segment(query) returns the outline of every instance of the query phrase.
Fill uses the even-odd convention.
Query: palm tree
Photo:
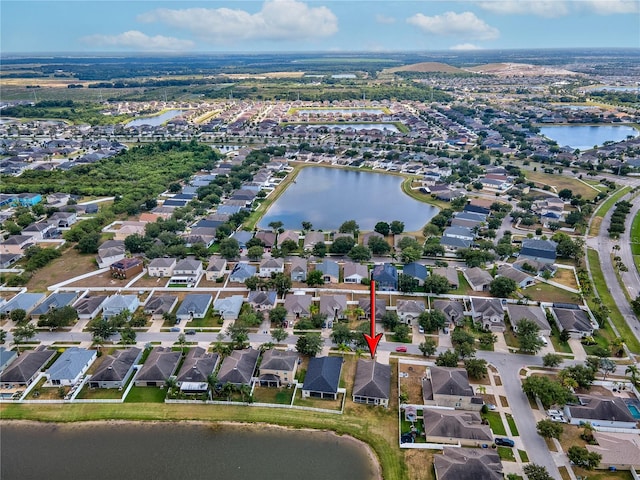
[[[633,385],[636,386],[638,382],[638,379],[640,375],[640,369],[635,365],[628,365],[625,371],[625,374],[630,376],[630,380]]]
[[[227,399],[227,401],[230,401],[231,397],[232,394],[235,389],[234,385],[228,382],[222,386],[222,393]]]
[[[218,383],[218,379],[216,375],[214,373],[210,373],[207,378],[207,382],[209,386],[209,397],[211,401],[213,398],[213,392],[214,392],[216,388]]]

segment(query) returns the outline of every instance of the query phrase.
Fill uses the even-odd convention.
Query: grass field
[[[633,220],[632,226],[630,234],[631,248],[633,254],[634,262],[636,268],[640,273],[640,211]]]
[[[514,462],[516,461],[515,456],[513,450],[513,448],[504,446],[498,446],[497,448],[497,452],[501,460],[506,461]]]
[[[26,286],[31,291],[46,291],[48,286],[61,282],[97,269],[95,262],[95,256],[79,254],[74,248],[68,248],[62,255],[43,268],[36,271]]]
[[[482,417],[487,420],[492,430],[494,435],[505,436],[507,435],[507,433],[501,418],[500,414],[497,412],[487,412],[486,414],[482,414]]]
[[[578,295],[549,284],[539,283],[526,289],[525,291],[532,300],[539,301],[562,303],[575,303]]]
[[[535,183],[537,187],[548,185],[555,189],[555,193],[556,193],[563,189],[570,189],[574,195],[580,194],[584,199],[591,200],[599,193],[599,190],[580,181],[563,175],[554,175],[541,172],[526,171],[526,178]]]
[[[163,403],[166,395],[166,389],[157,387],[141,387],[133,386],[129,392],[125,400],[125,403]]]

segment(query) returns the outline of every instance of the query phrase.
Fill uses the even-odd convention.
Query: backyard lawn
[[[166,389],[157,387],[141,387],[133,386],[125,399],[125,403],[163,403],[166,395]]]
[[[492,430],[494,435],[502,436],[506,436],[507,433],[499,413],[497,412],[487,412],[486,414],[482,414],[482,418],[487,420]]]

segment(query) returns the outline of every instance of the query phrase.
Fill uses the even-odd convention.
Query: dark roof
[[[196,347],[190,349],[177,376],[177,382],[207,382],[208,377],[215,369],[217,365],[219,357],[217,353],[207,353],[206,350],[200,347]]]
[[[256,367],[259,354],[259,351],[251,348],[241,350],[235,350],[223,360],[221,367],[218,373],[218,379],[220,383],[245,384],[249,384]]]
[[[470,448],[460,448],[444,447],[442,455],[434,455],[434,464],[436,472],[436,476],[438,480],[501,480],[504,478],[500,458],[496,451],[484,449]]]
[[[171,307],[173,306],[177,299],[177,296],[173,295],[161,294],[156,294],[148,300],[144,308],[144,312],[150,312],[152,311],[156,314],[162,314],[168,312]]]
[[[403,273],[410,276],[424,280],[428,276],[428,272],[427,268],[423,265],[416,262],[413,262],[408,264],[404,265],[403,269]]]
[[[632,422],[636,422],[636,420],[631,414],[625,403],[621,398],[615,397],[604,397],[593,395],[577,395],[581,405],[572,405],[568,407],[572,418],[580,418],[605,421]]]
[[[309,360],[309,363],[303,386],[303,390],[327,393],[336,393],[339,386],[340,373],[343,361],[342,357],[314,357]]]
[[[43,368],[45,364],[51,360],[55,354],[54,350],[45,349],[36,351],[25,351],[4,371],[0,375],[0,382],[5,383],[10,383],[23,384],[33,377],[37,372]]]
[[[469,384],[468,375],[464,368],[442,367],[434,366],[430,368],[432,389],[434,394],[458,396],[474,396],[473,389]]]
[[[563,330],[571,330],[581,332],[590,332],[593,330],[593,326],[590,321],[588,314],[584,311],[580,309],[554,307],[553,310]]]
[[[143,366],[140,370],[135,378],[136,382],[141,381],[166,381],[175,371],[181,356],[181,352],[177,351],[172,351],[171,348],[154,347]]]
[[[425,431],[427,436],[443,437],[457,439],[476,440],[486,442],[493,442],[493,436],[490,427],[481,423],[482,420],[480,414],[476,412],[457,410],[439,409],[425,408],[423,414]]]
[[[520,252],[520,256],[527,256],[554,259],[556,258],[556,251],[557,243],[549,240],[529,239],[522,242],[522,247]]]
[[[107,355],[95,372],[91,377],[91,381],[96,382],[113,382],[124,381],[127,373],[141,353],[141,349],[137,348],[130,348],[123,350],[118,350],[111,355]]]
[[[132,258],[124,258],[111,264],[111,267],[114,268],[124,270],[135,267],[142,264],[142,259],[134,257]]]
[[[60,292],[52,294],[35,308],[31,312],[32,315],[40,315],[46,313],[53,308],[59,308],[70,305],[77,297],[79,295],[75,292]]]
[[[272,370],[291,371],[294,369],[299,357],[298,353],[291,351],[286,351],[271,349],[264,352],[260,367],[262,369]]]
[[[372,360],[359,359],[357,365],[353,391],[353,395],[372,398],[378,398],[389,399],[390,393],[391,371],[390,365],[381,364]]]
[[[108,297],[104,295],[99,295],[95,296],[88,296],[81,299],[74,307],[79,315],[87,314],[91,313],[99,307]]]

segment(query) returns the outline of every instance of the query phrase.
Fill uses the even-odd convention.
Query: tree
[[[558,378],[562,381],[565,377],[572,378],[580,388],[589,389],[595,379],[595,369],[581,365],[574,365],[565,368],[558,373]]]
[[[299,246],[298,245],[294,240],[290,239],[286,239],[279,245],[283,256],[287,256],[291,254],[293,252],[297,251]]]
[[[10,320],[18,325],[19,325],[24,322],[27,318],[26,312],[25,310],[20,308],[16,308],[11,311],[9,315]]]
[[[94,254],[98,252],[101,235],[99,232],[88,232],[80,238],[76,247],[79,252],[85,254]]]
[[[347,324],[343,323],[336,322],[333,326],[333,330],[330,336],[332,340],[335,344],[349,344],[353,338],[353,334]]]
[[[517,336],[520,346],[521,351],[529,353],[535,353],[539,351],[544,344],[539,334],[540,330],[539,326],[534,321],[524,318],[517,321]]]
[[[436,365],[440,366],[449,367],[457,367],[459,358],[457,352],[450,350],[445,351],[439,354],[436,360]]]
[[[220,243],[219,252],[222,257],[228,260],[232,260],[239,256],[240,251],[239,244],[234,238],[224,238]]]
[[[112,322],[104,318],[98,320],[91,323],[93,324],[89,327],[89,331],[93,334],[93,338],[99,337],[106,340],[114,334],[117,331]]]
[[[617,368],[617,364],[612,360],[608,358],[599,358],[599,369],[603,374],[603,381],[606,381],[606,378],[609,373],[613,373]]]
[[[391,248],[387,241],[379,237],[373,236],[369,238],[368,243],[369,248],[374,255],[384,255],[388,254]]]
[[[390,229],[390,225],[386,222],[381,221],[381,222],[376,223],[374,227],[374,231],[381,234],[385,236],[389,234]],[[371,237],[374,238],[379,238],[377,237]]]
[[[260,259],[261,259],[264,253],[264,247],[259,246],[255,246],[249,247],[247,251],[247,255],[251,261],[256,261]]]
[[[429,276],[425,279],[424,288],[427,293],[432,293],[437,295],[443,294],[449,291],[451,287],[447,278],[438,274],[434,274]]]
[[[268,224],[268,225],[274,232],[279,230],[284,225],[282,221],[273,221]]]
[[[347,233],[351,232],[356,237],[359,232],[359,226],[355,220],[348,220],[343,223],[339,228],[339,232],[342,233]]]
[[[136,342],[136,331],[131,327],[132,326],[128,324],[120,331],[122,345],[123,344],[135,344]]]
[[[530,463],[530,464],[525,465],[523,469],[526,476],[528,480],[553,480],[553,478],[547,471],[546,467],[535,464]]]
[[[283,297],[288,293],[292,286],[291,278],[283,273],[278,273],[268,282],[270,286],[276,290],[277,294]]]
[[[327,247],[325,243],[323,242],[318,242],[313,246],[312,253],[315,256],[321,258],[325,257],[327,252]]]
[[[314,357],[321,351],[322,347],[322,339],[319,333],[306,333],[298,337],[296,344],[296,350],[300,353],[307,356]]]
[[[287,312],[286,308],[282,305],[278,305],[269,311],[269,319],[272,325],[272,326],[281,327],[283,326],[287,316]]]
[[[486,360],[482,359],[471,358],[464,361],[464,366],[470,378],[479,380],[485,377],[487,373],[487,364]]]
[[[303,230],[306,231],[307,231],[311,230],[313,226],[311,222],[307,221],[302,221],[301,225]]]
[[[433,310],[431,311],[425,311],[420,314],[418,318],[419,325],[427,332],[431,333],[440,329],[444,327],[446,323],[446,319],[444,314],[438,310]]]
[[[559,439],[563,431],[563,424],[547,419],[542,419],[537,424],[537,431],[539,435],[545,438],[554,438]]]
[[[384,327],[389,330],[394,330],[399,323],[399,317],[395,311],[386,311],[381,320]]]
[[[229,325],[226,332],[229,336],[234,344],[235,348],[240,349],[244,347],[246,343],[249,339],[249,329],[240,322],[236,321]]]
[[[543,365],[546,367],[556,367],[560,365],[563,361],[565,359],[560,355],[553,353],[548,353],[542,357],[543,361]]]
[[[252,291],[258,290],[258,289],[263,287],[264,283],[262,279],[256,276],[251,276],[246,279],[244,283],[247,288]]]
[[[389,228],[391,233],[394,234],[401,234],[404,230],[405,227],[404,222],[398,221],[399,220],[395,220],[390,223]]]
[[[307,276],[306,282],[309,287],[319,286],[324,284],[324,280],[323,273],[319,270],[316,270],[309,272]]]
[[[404,324],[398,323],[394,329],[394,341],[399,342],[405,343],[409,342],[410,337],[409,336],[411,331],[410,327]]]
[[[475,337],[471,334],[460,328],[456,328],[451,335],[451,341],[458,356],[463,358],[473,356],[475,352]]]
[[[478,343],[483,347],[489,349],[497,342],[497,335],[494,334],[490,332],[486,332],[479,335],[478,339]]]
[[[68,326],[74,323],[78,318],[77,310],[70,306],[63,306],[65,307],[51,309],[46,314],[41,316],[38,321],[38,326],[43,327],[48,327],[51,329],[56,329]]]
[[[602,455],[596,452],[590,452],[585,448],[574,445],[569,448],[567,454],[570,461],[577,466],[581,467],[587,470],[594,470],[600,463],[601,458],[602,460]]]
[[[430,338],[426,338],[423,342],[419,344],[419,350],[422,352],[423,356],[430,356],[434,355],[437,350],[437,346],[435,341]]]
[[[7,333],[8,332],[3,329],[0,329],[0,344],[4,344],[6,341]]]
[[[402,249],[400,257],[403,263],[411,263],[416,261],[420,259],[422,254],[422,248],[414,246],[410,246]]]
[[[567,343],[570,338],[570,333],[566,330],[562,330],[559,335],[559,340],[563,343]]]
[[[355,243],[354,238],[346,236],[347,237],[341,237],[334,239],[334,240],[330,247],[330,252],[333,254],[346,254],[350,252],[353,247],[354,249]]]
[[[8,235],[17,235],[21,234],[22,230],[23,229],[14,222],[10,220],[7,220],[3,225],[4,230],[10,234]]]
[[[351,248],[348,254],[349,258],[355,262],[362,262],[367,261],[371,259],[371,251],[365,246],[360,245],[356,245]]]
[[[630,376],[630,381],[635,387],[638,383],[638,379],[640,375],[640,370],[637,366],[632,364],[632,365],[627,366],[625,370],[625,374]]]
[[[31,323],[26,325],[22,325],[15,328],[13,332],[13,341],[17,348],[19,353],[19,345],[34,337],[36,333],[35,327]]]
[[[552,404],[565,405],[572,397],[571,392],[559,382],[551,379],[545,376],[528,376],[522,383],[522,389],[525,394],[531,398],[539,398],[545,408],[549,408]]]
[[[515,281],[507,277],[499,276],[493,280],[490,284],[490,292],[492,296],[500,298],[507,298],[517,289],[517,285]]]
[[[405,293],[411,293],[417,291],[419,287],[419,282],[416,278],[401,272],[398,276],[398,291]]]
[[[566,188],[561,190],[558,193],[558,197],[564,200],[570,200],[573,196],[573,194],[571,190]]]
[[[271,331],[271,335],[275,343],[280,343],[285,340],[288,336],[289,334],[281,327],[274,329]]]

